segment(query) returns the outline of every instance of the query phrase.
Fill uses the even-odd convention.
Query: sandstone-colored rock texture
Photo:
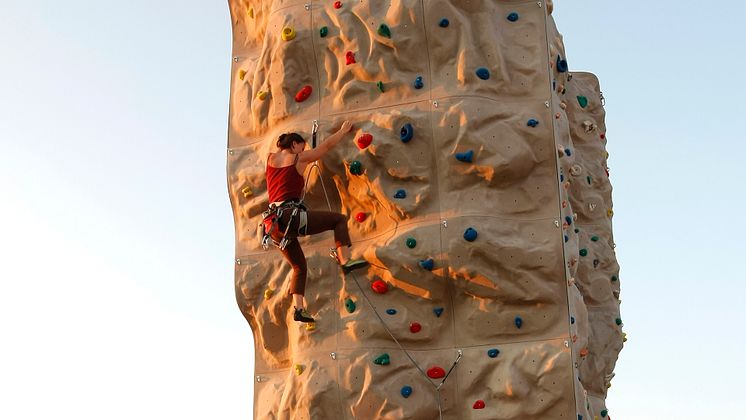
[[[562,41],[551,15],[552,3],[532,1],[446,0],[341,1],[337,9],[334,1],[229,0],[233,26],[233,55],[228,150],[228,183],[236,230],[236,294],[239,307],[252,328],[255,341],[255,381],[254,419],[601,419],[610,417],[604,401],[623,338],[619,307],[619,276],[611,227],[613,212],[607,166],[605,114],[598,80],[592,74],[569,71]],[[354,124],[353,134],[324,157],[319,169],[308,170],[308,207],[348,214],[354,257],[365,257],[372,266],[345,277],[328,254],[333,241],[330,233],[300,239],[310,267],[306,297],[317,324],[313,331],[292,320],[288,289],[290,266],[274,248],[264,252],[256,236],[262,213],[268,205],[264,172],[266,159],[280,133],[294,131],[309,139],[313,121],[318,121],[320,143],[347,119]],[[373,143],[361,150],[352,139],[370,133]],[[448,374],[445,380],[426,376],[437,366]],[[311,87],[307,100],[297,102],[296,96],[306,85]],[[387,285],[386,293],[373,291],[372,283]],[[412,131],[411,141],[402,141],[402,131]]]

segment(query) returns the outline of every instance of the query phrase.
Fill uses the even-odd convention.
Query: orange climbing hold
[[[446,372],[443,368],[437,366],[433,367],[432,367],[427,370],[427,376],[433,379],[436,379],[445,377]]]
[[[313,90],[311,86],[310,85],[306,85],[299,91],[298,92],[295,97],[295,101],[300,103],[308,99],[310,96]]]
[[[379,279],[374,281],[371,285],[372,290],[377,293],[380,294],[385,294],[388,290],[388,285],[383,281]]]
[[[356,142],[358,146],[361,150],[367,148],[372,142],[373,138],[371,134],[367,133],[360,135],[356,141]]]

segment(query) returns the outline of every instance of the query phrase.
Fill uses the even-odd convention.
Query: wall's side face
[[[336,9],[333,1],[229,0],[233,21],[234,53],[229,132],[228,175],[236,228],[236,290],[239,307],[253,329],[256,347],[255,419],[390,418],[437,419],[437,392],[388,334],[377,313],[423,371],[437,365],[448,371],[460,350],[463,356],[439,392],[445,419],[591,418],[606,394],[602,376],[611,372],[618,348],[604,322],[610,310],[618,311],[597,283],[602,270],[616,273],[606,208],[611,206],[607,179],[598,174],[604,142],[592,143],[578,123],[592,118],[601,131],[604,122],[594,78],[584,75],[567,82],[567,72],[558,72],[556,58],[565,55],[545,3],[533,1],[443,0],[345,1]],[[348,215],[355,253],[371,261],[371,267],[345,279],[328,255],[331,233],[300,239],[310,266],[306,298],[317,321],[314,331],[292,321],[287,291],[290,269],[277,250],[262,251],[255,235],[267,203],[264,162],[280,132],[296,131],[309,139],[313,119],[319,121],[321,142],[347,118],[354,124],[353,136],[370,133],[374,142],[361,151],[349,137],[321,161],[322,172],[312,172],[306,202],[311,208],[327,210],[324,185],[333,210]],[[585,189],[575,181],[565,189],[566,175],[576,163],[599,180]],[[592,104],[583,109],[569,104],[570,91],[584,92]],[[604,218],[576,210],[596,199]],[[389,286],[386,294],[375,294],[369,285],[379,279]],[[400,137],[403,126],[410,123],[415,136],[406,144]],[[294,96],[305,86],[313,88],[309,99],[297,103]],[[391,356],[389,365],[372,363],[384,352]],[[296,31],[293,40],[281,39],[285,26]],[[559,144],[578,152],[559,157]],[[352,174],[350,164],[360,162],[363,174]],[[478,233],[472,242],[464,238],[469,227]],[[424,269],[419,262],[432,258],[433,269]],[[581,247],[592,249],[588,257],[577,257]],[[478,77],[478,68],[488,69],[489,78]],[[400,391],[407,385],[413,390],[406,398]],[[422,77],[423,88],[414,88],[416,77]],[[420,323],[421,331],[411,332],[411,323]],[[405,190],[406,198],[394,198],[397,190]],[[361,223],[353,217],[360,212],[367,216]],[[348,51],[354,54],[355,63],[347,64]],[[567,93],[558,92],[557,84],[567,85]],[[589,242],[593,232],[604,239]],[[575,211],[579,217],[564,225]]]

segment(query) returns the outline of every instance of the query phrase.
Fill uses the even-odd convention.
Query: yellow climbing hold
[[[623,341],[624,342],[628,341],[627,340],[627,335],[626,333],[622,333]]]
[[[254,18],[254,11],[253,7],[250,7],[248,10],[248,15],[250,18]]]
[[[257,94],[257,98],[260,100],[265,100],[267,97],[267,92],[263,91],[258,91]]]
[[[302,374],[304,370],[304,366],[300,364],[296,364],[294,367],[295,371],[298,376]]]
[[[288,41],[292,40],[296,37],[296,33],[294,29],[291,27],[283,27],[281,36],[284,41]]]
[[[614,214],[614,213],[612,209],[608,209],[607,211],[607,215],[608,217],[612,217]]]
[[[267,300],[271,298],[273,296],[274,292],[272,289],[266,289],[264,292],[264,299]]]
[[[239,79],[243,81],[247,73],[245,69],[244,71],[243,69],[239,71]]]
[[[305,326],[306,330],[309,331],[315,331],[316,329],[316,324],[314,323],[306,323]]]
[[[253,192],[249,186],[245,186],[241,191],[245,198],[248,198],[252,196],[253,194]]]

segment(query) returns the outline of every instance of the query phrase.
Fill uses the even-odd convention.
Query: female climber
[[[265,230],[281,251],[292,267],[293,271],[289,292],[292,296],[294,307],[293,317],[295,321],[310,323],[315,321],[304,308],[304,296],[307,273],[306,259],[297,237],[333,230],[336,249],[337,260],[345,274],[369,264],[364,260],[351,260],[348,255],[351,242],[345,216],[339,213],[307,210],[301,201],[304,188],[304,171],[309,164],[318,160],[339,143],[352,127],[350,121],[344,121],[340,129],[317,147],[306,151],[306,141],[298,133],[287,133],[280,136],[276,143],[279,152],[268,154],[266,169],[266,177],[270,208],[265,214]]]

